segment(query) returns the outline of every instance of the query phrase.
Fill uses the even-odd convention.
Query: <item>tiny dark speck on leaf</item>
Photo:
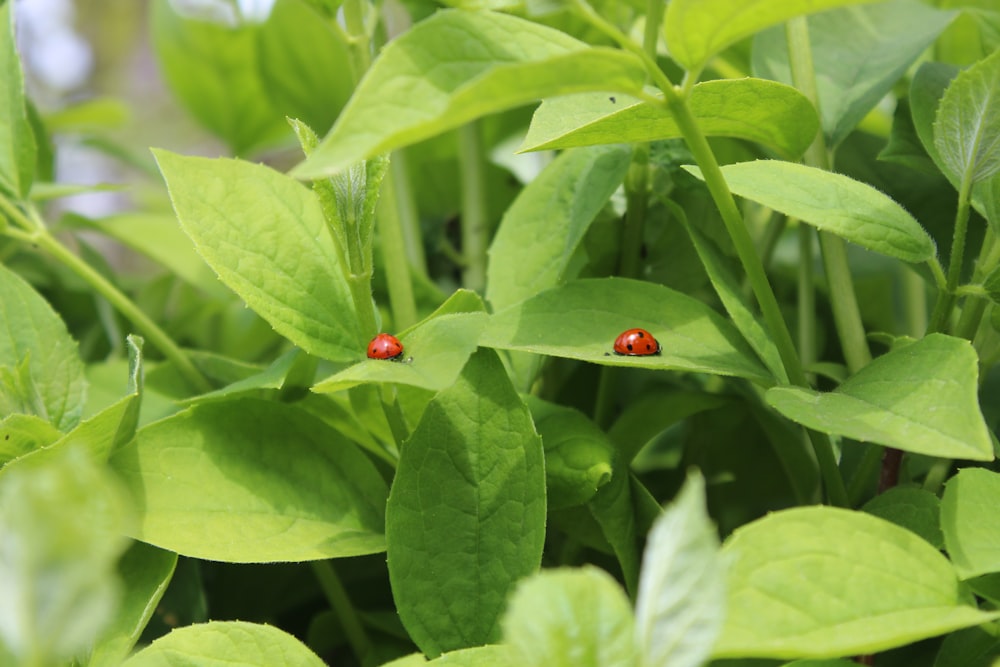
[[[612,102],[610,103],[614,103],[616,102],[616,98],[613,96],[612,96],[608,99]]]

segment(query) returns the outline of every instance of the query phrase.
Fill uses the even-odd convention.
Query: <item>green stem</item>
[[[165,332],[114,285],[82,259],[59,242],[40,222],[34,223],[5,197],[0,197],[0,207],[9,218],[25,231],[12,228],[5,230],[7,235],[37,246],[63,264],[81,278],[135,326],[139,333],[177,367],[182,376],[199,392],[211,391],[211,385],[172,338]]]
[[[402,330],[417,322],[418,318],[417,309],[412,286],[410,271],[396,197],[392,194],[395,189],[395,173],[390,169],[383,181],[383,188],[378,207],[381,246],[394,325],[397,330]]]
[[[488,237],[485,198],[485,166],[479,121],[474,121],[459,128],[459,157],[462,176],[461,181],[461,218],[462,246],[465,263],[463,270],[463,285],[467,288],[481,293],[485,289]]]
[[[816,361],[815,283],[813,273],[813,229],[807,225],[800,223],[798,227],[799,255],[797,295],[798,313],[798,347],[803,366],[807,367]]]
[[[911,269],[904,267],[901,274],[902,291],[906,321],[906,331],[908,335],[918,338],[922,336],[927,329],[928,319],[926,284],[921,276]]]
[[[364,0],[345,0],[342,7],[348,42],[352,72],[355,85],[359,82],[371,64],[370,46],[370,37],[364,23],[364,18],[368,3]]]
[[[964,302],[959,320],[954,332],[956,336],[970,340],[974,340],[989,301],[985,291],[980,286],[975,296],[967,296]],[[977,285],[985,279],[997,264],[1000,247],[991,228],[988,228],[975,265],[972,279]],[[956,291],[961,292],[963,288],[959,287]]]
[[[405,150],[397,150],[392,156],[390,167],[392,174],[392,186],[391,194],[395,197],[400,225],[407,256],[411,266],[423,274],[427,275],[427,265],[416,202],[412,191],[408,174],[407,161],[407,154]]]
[[[632,160],[625,179],[626,211],[622,233],[622,244],[620,258],[619,275],[630,278],[638,277],[645,222],[648,208],[649,164],[649,144],[643,143],[634,146]]]
[[[939,291],[931,317],[929,332],[943,332],[947,328],[955,301],[955,291],[958,285],[961,274],[965,242],[970,211],[972,181],[968,172],[964,175],[959,189],[958,206],[956,213],[952,244],[947,273],[945,289]]]
[[[364,665],[374,645],[365,630],[357,613],[346,592],[338,575],[329,561],[313,561],[311,564],[315,575],[332,609],[338,618],[344,631],[345,637],[359,663]]]

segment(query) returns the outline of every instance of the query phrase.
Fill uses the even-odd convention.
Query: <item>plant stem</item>
[[[980,288],[979,293],[974,296],[970,295],[965,298],[959,320],[954,332],[956,336],[970,340],[974,340],[988,303],[986,292]],[[972,281],[977,284],[982,282],[992,271],[996,265],[998,260],[997,254],[1000,249],[1000,244],[996,243],[996,236],[988,226],[987,232],[974,268]]]
[[[483,156],[483,149],[479,121],[473,121],[459,128],[459,158],[461,173],[461,219],[462,247],[465,263],[462,271],[464,287],[482,293],[485,288],[488,238],[488,230],[485,201],[485,166]]]
[[[407,152],[403,149],[393,153],[390,165],[390,169],[392,173],[392,194],[395,198],[401,230],[407,257],[411,266],[423,274],[427,274],[427,266],[416,203],[413,194],[408,176],[407,159]]]
[[[368,3],[364,0],[345,0],[342,7],[345,25],[347,33],[352,71],[355,85],[359,82],[369,67],[371,62],[370,47],[370,38],[364,23],[364,18]]]
[[[330,561],[313,561],[311,564],[315,575],[332,609],[338,618],[344,631],[345,637],[359,663],[364,665],[373,645],[362,624],[359,617]]]
[[[112,283],[62,244],[39,221],[33,222],[11,202],[5,197],[0,196],[0,209],[24,232],[14,228],[5,230],[5,234],[37,246],[65,265],[89,285],[135,326],[137,330],[173,364],[194,389],[200,392],[211,391],[211,385],[172,338],[154,322]]]
[[[800,223],[798,228],[799,252],[798,281],[797,289],[798,319],[798,347],[803,366],[807,366],[817,360],[816,349],[815,285],[813,274],[813,240],[814,234],[812,228],[807,225]]]
[[[931,317],[929,332],[943,332],[948,326],[955,300],[955,293],[961,274],[965,242],[970,212],[971,194],[971,177],[967,170],[960,184],[951,251],[949,261],[945,288],[939,291]]]
[[[394,327],[398,330],[405,329],[418,321],[418,315],[411,280],[410,271],[400,219],[397,199],[393,194],[395,190],[395,173],[390,169],[383,179],[383,196],[379,199],[378,216],[383,264],[387,279],[389,297]]]

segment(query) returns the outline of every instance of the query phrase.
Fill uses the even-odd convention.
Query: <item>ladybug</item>
[[[615,341],[614,346],[614,350],[615,354],[625,356],[644,356],[659,355],[661,351],[661,347],[657,340],[646,330],[639,328],[634,328],[626,331],[619,335]]]
[[[379,333],[369,344],[367,350],[367,357],[371,359],[390,360],[397,360],[402,356],[404,348],[400,341],[393,335],[386,333]]]

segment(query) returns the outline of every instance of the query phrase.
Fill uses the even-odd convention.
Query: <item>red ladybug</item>
[[[638,328],[634,328],[626,331],[619,335],[615,341],[614,346],[614,351],[616,355],[631,356],[641,356],[660,355],[661,347],[657,340],[646,330]]]
[[[379,333],[369,344],[367,350],[367,357],[371,359],[390,360],[395,360],[400,358],[403,353],[403,346],[399,340],[393,335],[386,333]]]

